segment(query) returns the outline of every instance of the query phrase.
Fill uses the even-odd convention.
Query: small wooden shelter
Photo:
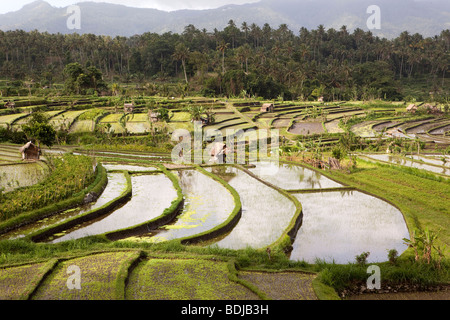
[[[124,112],[127,113],[132,113],[134,111],[134,107],[135,107],[133,103],[127,103],[125,104],[124,105]]]
[[[16,106],[15,103],[16,102],[10,101],[6,103],[5,106],[7,108],[11,109],[15,109]]]
[[[35,145],[30,141],[22,147],[21,146],[20,151],[22,154],[22,159],[25,160],[39,160],[40,158],[41,152],[40,148]]]
[[[413,104],[411,104],[406,108],[407,112],[414,113],[416,112],[418,108],[417,105]]]
[[[270,103],[265,103],[267,104],[263,104],[261,108],[260,112],[264,112],[265,113],[269,112],[269,113],[274,111],[274,104]]]
[[[158,122],[159,121],[160,113],[154,112],[150,112],[150,121],[154,123]]]

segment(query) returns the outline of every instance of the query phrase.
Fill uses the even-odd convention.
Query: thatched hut
[[[41,151],[40,148],[35,145],[30,141],[22,147],[21,146],[20,151],[22,154],[22,159],[25,160],[39,160],[40,158]]]
[[[133,113],[134,109],[134,107],[135,107],[133,103],[127,103],[125,104],[124,105],[124,112],[127,113]]]
[[[151,122],[155,123],[158,122],[161,115],[160,113],[154,112],[150,112],[150,113],[149,117]]]
[[[261,108],[260,112],[264,112],[265,113],[269,112],[269,113],[274,111],[274,104],[270,103],[265,103],[267,104],[263,104]]]
[[[16,105],[15,106],[15,102],[11,101],[8,101],[5,105],[5,107],[11,109],[15,109]]]
[[[416,112],[418,107],[416,107],[418,106],[414,104],[410,104],[407,108],[407,110],[406,108],[407,112],[415,113]]]

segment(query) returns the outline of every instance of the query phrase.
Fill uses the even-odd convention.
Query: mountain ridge
[[[250,25],[254,23],[262,27],[266,23],[275,28],[282,24],[287,24],[290,30],[296,33],[303,27],[313,29],[321,25],[325,27],[338,29],[344,25],[351,31],[360,28],[367,31],[366,21],[371,16],[366,11],[372,0],[317,0],[313,1],[305,0],[262,0],[258,2],[239,5],[226,5],[216,9],[164,11],[155,9],[134,8],[116,4],[91,2],[83,2],[78,4],[81,14],[81,29],[70,30],[67,26],[67,20],[70,16],[67,12],[67,7],[60,8],[54,7],[43,0],[38,0],[25,6],[21,10],[0,15],[0,30],[6,31],[19,29],[26,31],[36,30],[43,32],[67,34],[77,32],[113,36],[131,36],[148,32],[161,34],[167,32],[182,33],[185,27],[192,24],[197,28],[212,31],[216,28],[222,30],[232,19],[238,27],[245,21]],[[395,1],[387,0],[377,0],[381,12],[382,29],[371,31],[377,36],[389,38],[395,37],[404,31],[430,36],[438,35],[442,30],[450,29],[450,2],[439,0],[424,0],[420,1],[406,0]]]

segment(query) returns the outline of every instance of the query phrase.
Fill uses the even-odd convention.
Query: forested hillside
[[[114,83],[134,83],[143,90],[143,94],[154,94],[158,84],[178,81],[184,91],[198,92],[207,96],[259,96],[268,99],[283,97],[287,99],[316,99],[323,95],[326,100],[389,99],[446,100],[449,95],[448,77],[450,61],[450,30],[442,31],[439,36],[430,37],[404,32],[398,37],[391,40],[377,37],[370,32],[359,29],[351,32],[344,26],[338,29],[326,29],[323,25],[311,30],[303,28],[298,32],[291,31],[285,23],[275,28],[267,23],[262,27],[244,22],[239,26],[232,19],[224,29],[211,32],[200,30],[192,25],[186,26],[182,33],[147,33],[130,37],[113,37],[88,34],[55,34],[19,31],[0,32],[0,77],[8,80],[0,83],[3,96],[11,95],[17,87],[27,85],[29,90],[51,86],[66,81],[65,66],[76,62],[109,84],[109,88],[92,86],[99,94],[107,92],[114,94]],[[71,90],[85,93],[80,84],[75,79]],[[83,73],[83,82],[90,82]]]

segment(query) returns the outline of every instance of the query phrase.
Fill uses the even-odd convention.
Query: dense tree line
[[[206,95],[259,96],[271,99],[279,97],[313,99],[323,96],[327,99],[359,99],[382,98],[394,100],[403,98],[399,82],[405,79],[424,79],[432,92],[445,95],[445,84],[450,63],[450,30],[443,30],[439,36],[425,38],[419,34],[404,32],[395,39],[376,38],[372,33],[357,29],[351,33],[344,26],[339,29],[325,29],[322,25],[313,31],[303,28],[296,34],[285,25],[274,28],[267,24],[261,27],[244,23],[239,27],[231,20],[222,31],[216,29],[212,32],[198,29],[192,25],[187,26],[182,34],[167,33],[163,34],[147,33],[130,38],[72,34],[68,35],[18,31],[0,32],[0,77],[12,80],[33,81],[47,87],[57,82],[67,82],[73,93],[87,84],[98,92],[105,90],[104,82],[99,82],[99,73],[108,83],[121,82],[137,83],[151,91],[153,82],[178,79],[186,84],[186,90],[197,90]],[[86,70],[70,81],[71,73],[67,71],[67,66],[72,65],[72,74],[82,70],[73,70],[74,63]],[[114,92],[114,86],[108,88]]]

